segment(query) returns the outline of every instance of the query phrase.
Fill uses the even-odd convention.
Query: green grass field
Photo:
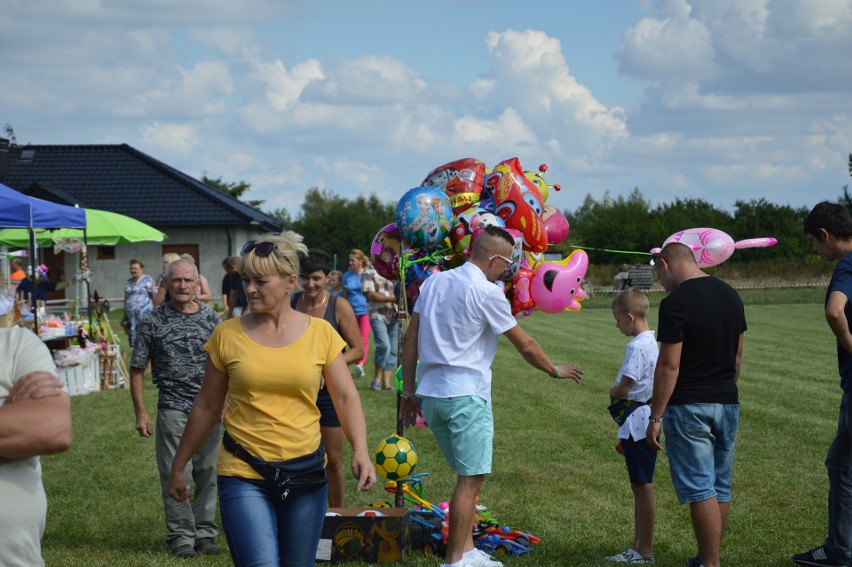
[[[494,470],[485,483],[480,499],[502,523],[538,534],[544,541],[529,555],[505,560],[505,565],[602,566],[601,557],[625,550],[632,540],[632,500],[623,461],[614,451],[617,428],[606,410],[608,390],[619,367],[627,339],[617,331],[609,309],[609,298],[601,293],[579,312],[550,315],[539,313],[522,320],[522,326],[537,338],[554,361],[578,363],[586,370],[582,385],[554,380],[524,364],[508,342],[502,339],[494,367],[494,402],[496,425]],[[741,421],[734,472],[734,494],[728,531],[722,547],[722,563],[738,567],[791,565],[789,555],[821,543],[825,530],[827,481],[822,461],[834,432],[840,395],[833,339],[822,315],[822,289],[744,290],[748,323],[740,385]],[[163,544],[164,522],[152,440],[137,437],[129,390],[114,390],[73,398],[75,445],[65,454],[42,458],[50,511],[42,547],[48,566],[159,566],[188,564],[170,557]],[[687,508],[677,504],[670,483],[667,458],[660,455],[655,482],[658,512],[655,543],[659,566],[681,566],[696,551]],[[419,450],[418,472],[430,472],[424,484],[426,497],[435,502],[449,500],[454,479],[427,429],[409,429],[406,434]],[[395,430],[395,399],[391,392],[370,392],[368,378],[357,379],[367,419],[371,447]],[[347,505],[358,506],[393,498],[379,487],[367,494],[355,494],[353,480],[347,482]],[[434,566],[439,562],[415,551],[405,562],[406,566]],[[230,565],[230,558],[194,558],[189,565]],[[656,308],[663,293],[652,293],[652,327],[656,327]],[[149,411],[155,410],[156,389],[147,389]]]

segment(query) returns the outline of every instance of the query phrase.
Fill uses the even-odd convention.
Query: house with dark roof
[[[110,145],[17,145],[0,137],[0,182],[22,193],[61,204],[107,210],[131,217],[157,228],[169,236],[164,242],[92,246],[88,252],[89,267],[94,273],[92,287],[103,297],[122,299],[129,272],[130,259],[139,259],[145,263],[146,273],[156,279],[161,271],[161,258],[165,252],[190,253],[196,259],[200,271],[209,281],[214,297],[219,295],[223,271],[220,263],[225,257],[237,254],[244,243],[262,233],[283,230],[280,221],[126,144]],[[43,259],[53,268],[51,279],[70,279],[77,272],[77,255],[43,249]]]

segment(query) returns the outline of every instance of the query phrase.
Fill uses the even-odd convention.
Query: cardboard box
[[[410,544],[410,517],[408,508],[383,508],[373,509],[383,516],[358,516],[366,512],[365,508],[328,508],[328,514],[340,514],[326,516],[316,557],[317,561],[330,561],[334,563],[356,560],[374,563],[387,563],[404,560],[408,552]]]

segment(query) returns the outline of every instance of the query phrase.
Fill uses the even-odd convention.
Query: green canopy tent
[[[133,218],[113,212],[94,209],[85,209],[86,228],[31,229],[37,246],[50,246],[77,240],[85,245],[81,248],[80,270],[86,283],[86,290],[89,318],[91,323],[91,296],[86,245],[112,245],[124,243],[149,242],[162,242],[167,236],[159,230]],[[30,245],[31,230],[11,228],[0,230],[0,245],[23,247]]]
[[[49,246],[64,240],[79,239],[93,245],[113,245],[123,243],[146,242],[150,241],[160,242],[167,238],[165,234],[149,225],[127,216],[112,212],[94,209],[84,209],[86,220],[86,228],[34,229],[36,243],[40,246]],[[0,244],[9,246],[24,247],[29,246],[29,229],[0,229]]]

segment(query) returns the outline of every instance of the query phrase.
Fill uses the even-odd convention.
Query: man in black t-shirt
[[[235,256],[231,256],[224,259],[222,263],[223,267],[226,272],[222,282],[222,293],[223,305],[228,319],[234,316],[240,316],[245,310],[248,304],[241,277],[237,270],[237,263],[239,258]]]
[[[681,243],[668,243],[656,259],[655,265],[661,284],[670,294],[660,303],[657,335],[661,345],[655,373],[651,411],[646,440],[651,447],[659,451],[661,428],[665,434],[672,480],[679,503],[689,503],[699,554],[688,559],[689,567],[718,567],[721,541],[727,522],[730,501],[731,473],[739,415],[737,382],[743,350],[743,335],[747,328],[742,301],[734,289],[724,282],[703,272],[697,265],[692,249]]]

